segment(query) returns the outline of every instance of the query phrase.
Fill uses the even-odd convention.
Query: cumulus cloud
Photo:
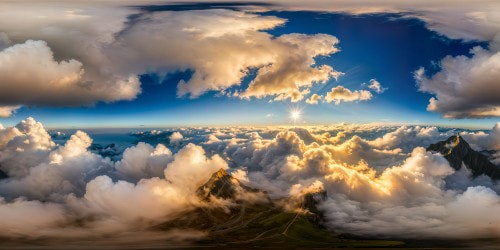
[[[0,105],[67,106],[90,105],[100,101],[108,102],[134,99],[141,91],[138,75],[146,73],[156,73],[164,75],[170,72],[187,71],[193,72],[190,79],[178,82],[178,96],[188,96],[195,98],[209,91],[219,91],[224,94],[246,98],[256,97],[261,98],[270,96],[277,100],[289,99],[294,102],[300,100],[309,93],[309,88],[316,83],[324,83],[341,74],[328,65],[316,65],[315,57],[330,55],[337,52],[338,39],[331,35],[321,34],[312,35],[290,34],[274,37],[265,31],[285,24],[285,19],[241,11],[229,10],[212,10],[145,12],[139,8],[120,6],[110,3],[98,8],[94,5],[75,2],[72,6],[50,4],[42,6],[34,2],[30,9],[16,3],[2,4],[0,22],[0,75],[3,80],[0,85],[3,90],[0,96]],[[256,69],[257,73],[248,88],[226,93],[228,88],[240,85],[243,78]],[[26,17],[21,21],[20,16]]]
[[[378,148],[386,149],[401,148],[405,150],[406,152],[411,151],[414,147],[429,145],[437,141],[444,140],[454,135],[455,130],[441,131],[436,127],[412,126],[402,126],[393,131],[385,133],[384,135],[373,140],[368,143]]]
[[[500,123],[496,123],[490,132],[486,133],[482,131],[474,132],[461,132],[460,135],[468,142],[470,142],[471,146],[478,150],[500,150]]]
[[[312,94],[310,98],[306,100],[306,103],[311,104],[318,104],[318,103],[322,98],[323,97],[317,94]]]
[[[131,82],[127,81],[122,83],[116,82],[111,86],[89,82],[87,82],[83,79],[84,71],[82,63],[76,60],[61,61],[59,62],[55,61],[51,49],[47,46],[46,42],[29,40],[24,43],[17,44],[0,51],[0,77],[2,80],[0,83],[1,92],[0,97],[0,103],[8,105],[13,104],[56,106],[64,106],[87,105],[95,103],[97,101],[111,101],[123,99],[133,99],[138,92],[139,80],[130,78]]]
[[[151,145],[141,142],[134,146],[126,149],[123,154],[122,160],[116,163],[116,169],[119,175],[124,179],[132,182],[136,182],[143,178],[164,177],[163,172],[167,164],[173,160],[171,151],[163,145],[159,143],[154,149]]]
[[[140,91],[137,75],[113,70],[102,52],[104,46],[112,41],[113,34],[123,28],[123,21],[130,12],[123,8],[112,8],[108,6],[98,9],[87,6],[76,5],[69,7],[63,7],[51,4],[43,5],[32,3],[30,8],[25,8],[16,3],[2,3],[0,22],[0,28],[3,32],[3,41],[10,41],[0,51],[1,58],[0,75],[2,79],[0,83],[3,95],[0,99],[0,103],[7,105],[52,106],[70,106],[91,105],[99,101],[107,102],[133,99]]]
[[[0,106],[0,118],[10,117],[12,115],[19,109],[22,107],[20,106]]]
[[[500,86],[497,82],[498,77],[500,77],[500,52],[494,52],[485,50],[479,47],[475,47],[472,51],[472,57],[461,56],[453,57],[449,56],[443,59],[440,64],[442,70],[428,78],[423,68],[416,71],[415,77],[419,85],[420,91],[431,93],[437,96],[430,99],[427,108],[430,111],[441,113],[446,118],[478,118],[495,117],[500,116]]]
[[[373,96],[370,91],[364,90],[360,90],[352,91],[342,86],[338,86],[333,88],[332,87],[331,91],[327,92],[324,98],[326,102],[331,103],[331,102],[335,102],[335,104],[341,104],[339,103],[344,102],[363,101],[370,100]]]
[[[6,171],[10,177],[0,182],[0,212],[10,218],[3,224],[1,236],[34,238],[41,237],[52,237],[65,238],[99,236],[104,234],[125,232],[129,230],[142,230],[156,223],[174,218],[179,213],[202,205],[196,195],[196,189],[207,181],[213,173],[221,168],[228,169],[226,162],[218,155],[206,156],[204,149],[199,146],[189,144],[174,155],[163,144],[158,144],[155,148],[145,143],[126,149],[121,161],[113,162],[87,150],[93,140],[84,132],[78,131],[63,145],[56,145],[41,124],[29,117],[15,126],[0,129],[0,166],[2,171]],[[79,220],[85,227],[75,227],[74,220]],[[101,218],[96,220],[87,218]]]
[[[240,95],[243,97],[262,97],[270,95],[276,95],[275,100],[289,99],[293,102],[301,100],[309,93],[309,87],[316,83],[324,83],[332,78],[338,78],[342,73],[333,70],[332,66],[324,65],[313,67],[315,64],[314,58],[317,56],[327,56],[339,50],[334,46],[339,42],[337,38],[326,34],[319,34],[311,36],[300,34],[291,34],[278,37],[275,41],[281,44],[280,49],[281,52],[271,64],[259,69],[256,77],[250,84],[247,90]]]
[[[169,138],[171,143],[175,143],[181,141],[183,139],[183,135],[179,132],[177,131],[173,133],[172,133]]]
[[[222,91],[230,87],[239,85],[251,68],[258,69],[255,78],[247,89],[235,94],[243,98],[273,96],[278,99],[300,100],[307,89],[314,83],[322,83],[340,74],[327,65],[313,66],[315,57],[321,55],[325,56],[337,52],[335,45],[339,42],[334,36],[321,34],[315,35],[289,34],[274,38],[263,30],[271,29],[283,24],[287,21],[280,18],[226,10],[202,10],[185,12],[165,12],[153,13],[139,20],[120,35],[112,56],[119,58],[113,61],[125,62],[124,68],[132,66],[140,67],[144,70],[161,72],[192,69],[194,73],[189,80],[178,82],[178,96],[197,97],[210,90]]]

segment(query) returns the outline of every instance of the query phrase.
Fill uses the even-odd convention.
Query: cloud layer
[[[231,203],[201,201],[196,195],[196,190],[209,179],[212,173],[222,168],[234,173],[246,185],[266,191],[273,198],[292,197],[303,194],[310,189],[326,189],[328,197],[320,206],[326,217],[326,225],[338,232],[385,238],[475,238],[500,236],[498,211],[500,207],[499,185],[484,175],[472,180],[470,171],[464,168],[456,172],[441,155],[428,152],[422,147],[456,134],[459,130],[414,126],[341,125],[308,127],[291,129],[278,127],[180,128],[141,134],[143,139],[160,135],[165,140],[165,144],[150,145],[142,142],[125,150],[122,159],[116,162],[89,151],[92,140],[85,132],[77,131],[62,145],[55,144],[40,122],[28,118],[14,127],[0,127],[0,168],[10,176],[0,181],[0,212],[4,217],[0,232],[0,236],[13,237],[73,239],[92,238],[135,232],[149,233],[148,228],[156,224],[174,219],[184,212],[202,206],[227,206]],[[460,132],[478,150],[499,150],[498,123],[491,132]],[[182,132],[183,136],[181,144],[178,136],[164,136]],[[203,232],[196,232],[192,237],[202,237]]]

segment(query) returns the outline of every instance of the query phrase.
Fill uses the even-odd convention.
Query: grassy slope
[[[220,209],[205,210],[199,209],[175,221],[162,224],[155,227],[158,230],[167,230],[173,228],[192,228],[209,231],[209,236],[204,240],[197,243],[206,246],[214,245],[221,246],[252,248],[253,247],[280,248],[321,248],[344,247],[383,247],[396,246],[404,243],[396,241],[368,240],[352,240],[339,238],[335,233],[315,224],[312,220],[311,215],[300,214],[285,212],[282,209],[271,206],[261,206],[257,205],[247,206],[243,205],[241,208],[235,209],[228,213]]]

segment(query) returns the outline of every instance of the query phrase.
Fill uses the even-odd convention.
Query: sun
[[[291,110],[290,112],[290,116],[292,120],[296,121],[296,120],[300,119],[301,115],[301,111],[299,110]]]

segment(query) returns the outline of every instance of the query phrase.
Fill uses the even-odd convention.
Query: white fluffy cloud
[[[29,117],[14,127],[0,127],[0,168],[10,176],[0,182],[0,213],[9,217],[1,227],[0,236],[37,238],[47,236],[63,238],[97,236],[110,233],[118,233],[130,230],[142,230],[156,223],[173,218],[179,213],[202,205],[196,195],[197,188],[206,182],[214,172],[222,168],[227,170],[228,164],[218,155],[207,156],[203,148],[190,143],[174,155],[164,146],[160,144],[155,148],[145,143],[126,149],[122,160],[115,163],[87,150],[93,141],[86,133],[78,131],[63,145],[56,145],[41,124]],[[73,220],[83,220],[85,228],[74,227]],[[85,218],[101,218],[96,221]]]
[[[331,79],[339,77],[342,73],[334,71],[332,67],[327,65],[315,66],[314,58],[317,56],[327,56],[338,51],[334,46],[340,41],[331,35],[321,34],[311,36],[299,34],[291,34],[278,37],[275,41],[279,43],[279,54],[273,57],[276,58],[266,66],[259,69],[256,77],[250,84],[248,88],[240,95],[243,97],[262,97],[270,95],[276,95],[275,100],[289,99],[293,102],[301,100],[310,92],[309,89],[314,83],[324,83]]]
[[[139,84],[137,79],[132,78],[124,82],[115,82],[109,85],[97,83],[84,78],[85,71],[81,62],[73,59],[59,62],[55,61],[51,50],[44,41],[35,41],[29,40],[24,43],[17,44],[0,51],[0,87],[2,90],[0,96],[0,103],[5,104],[44,105],[42,106],[64,106],[87,105],[93,104],[97,101],[114,101],[122,99],[133,99],[139,91]]]
[[[322,98],[323,97],[317,94],[312,94],[314,95],[311,95],[309,99],[306,100],[306,103],[311,104],[318,104],[319,102]]]
[[[114,61],[126,63],[121,68],[134,66],[146,71],[155,71],[160,72],[191,69],[195,72],[187,82],[181,81],[178,86],[178,95],[197,97],[210,90],[223,91],[230,87],[239,85],[252,67],[258,69],[255,78],[247,89],[235,94],[243,98],[273,96],[277,99],[285,99],[289,98],[293,101],[303,99],[303,93],[314,83],[322,83],[340,74],[327,65],[313,66],[315,57],[321,55],[325,56],[337,52],[335,45],[339,42],[335,37],[323,34],[313,35],[291,34],[274,38],[262,30],[271,29],[283,24],[286,20],[279,18],[226,10],[202,10],[185,12],[161,12],[151,14],[139,20],[120,35],[111,57],[117,57]]]
[[[33,2],[28,9],[17,3],[2,3],[0,9],[0,28],[5,46],[0,46],[1,63],[0,70],[2,94],[0,104],[7,105],[50,106],[68,106],[91,105],[99,101],[110,102],[120,100],[131,100],[141,91],[137,76],[128,72],[120,72],[112,69],[111,65],[102,52],[105,46],[113,40],[113,34],[120,31],[124,27],[123,22],[130,12],[124,8],[112,8],[106,5],[99,9],[88,6],[82,6],[77,3],[66,7],[56,4],[49,4],[45,5]]]
[[[307,94],[314,83],[323,83],[342,74],[327,65],[316,65],[315,56],[327,56],[337,52],[337,38],[324,34],[309,35],[299,34],[287,34],[276,38],[264,31],[283,25],[287,20],[279,18],[240,11],[222,10],[206,10],[171,12],[145,12],[137,8],[120,6],[110,3],[97,7],[93,4],[75,2],[71,4],[53,4],[41,5],[35,2],[28,8],[17,3],[2,3],[0,7],[0,69],[1,87],[0,105],[7,106],[19,105],[36,106],[69,106],[92,105],[99,101],[108,102],[134,99],[141,91],[138,75],[151,72],[163,75],[173,72],[190,70],[194,73],[190,79],[178,83],[178,95],[195,98],[211,90],[243,98],[272,96],[275,100],[299,101]],[[226,89],[239,85],[252,69],[257,69],[257,74],[248,88],[226,93]],[[2,117],[12,114],[6,106],[2,112]]]
[[[427,110],[440,113],[447,118],[475,118],[496,117],[500,116],[500,85],[497,80],[500,76],[500,52],[486,50],[479,47],[475,47],[472,52],[472,57],[460,56],[454,57],[448,56],[441,61],[441,71],[428,78],[425,74],[424,69],[420,69],[414,74],[419,86],[420,91],[428,92],[437,96],[430,99]]]
[[[342,86],[338,86],[333,88],[332,87],[331,91],[327,92],[324,98],[326,102],[331,103],[331,102],[335,102],[335,104],[341,104],[339,103],[344,102],[363,101],[370,100],[373,96],[370,91],[364,90],[360,90],[352,91]]]
[[[462,132],[459,134],[477,150],[500,150],[500,123],[496,123],[489,134],[482,131],[476,132]]]
[[[159,143],[154,149],[151,145],[141,142],[136,145],[136,146],[128,148],[124,151],[122,160],[116,163],[116,168],[120,176],[126,180],[136,182],[143,178],[159,177],[163,177],[163,172],[168,162],[173,161],[171,151],[163,145]]]
[[[170,144],[174,144],[178,143],[183,140],[184,137],[183,136],[180,132],[176,131],[174,132],[169,136]]]

